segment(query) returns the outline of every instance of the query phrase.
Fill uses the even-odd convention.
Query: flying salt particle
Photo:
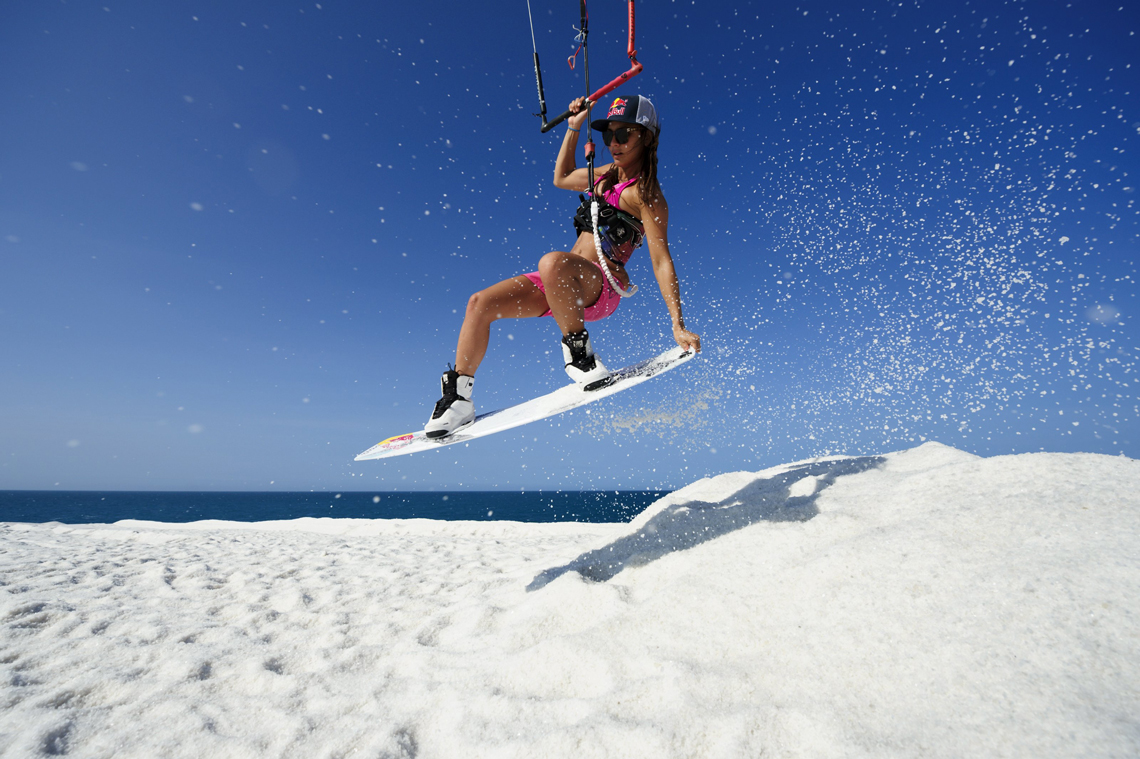
[[[205,428],[200,424],[190,424],[187,429],[192,434],[197,434],[202,432]]]
[[[201,211],[205,208],[201,203],[195,202],[191,202],[189,205],[193,210],[197,211]]]
[[[82,162],[74,161],[69,164],[74,170],[80,172],[84,172],[88,170],[88,166]]]
[[[76,439],[72,439],[66,442],[67,447],[72,448],[78,447],[80,445],[80,441]]]
[[[716,126],[709,126],[708,128],[708,132],[710,135],[714,135],[718,132]]]

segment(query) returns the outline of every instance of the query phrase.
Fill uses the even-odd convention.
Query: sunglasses
[[[626,144],[631,134],[635,133],[639,129],[635,127],[622,127],[615,130],[603,130],[603,144],[608,145],[614,140],[619,144]]]

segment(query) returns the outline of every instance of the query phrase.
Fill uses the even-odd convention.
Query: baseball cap
[[[638,95],[624,97],[616,97],[610,104],[605,118],[594,120],[591,124],[592,129],[598,131],[605,131],[610,121],[641,125],[651,130],[656,134],[659,130],[659,122],[655,108],[648,98]]]

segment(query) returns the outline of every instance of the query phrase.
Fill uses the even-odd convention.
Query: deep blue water
[[[109,523],[124,519],[177,522],[213,519],[249,522],[314,517],[356,518],[426,518],[444,520],[504,520],[530,522],[576,521],[581,522],[627,522],[669,491],[457,492],[341,493],[281,492],[150,492],[0,491],[0,522]]]

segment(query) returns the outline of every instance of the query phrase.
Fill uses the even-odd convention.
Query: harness
[[[639,220],[609,203],[599,196],[596,200],[597,206],[597,235],[601,251],[606,258],[620,268],[624,268],[634,250],[642,244],[644,237],[644,228]],[[581,204],[573,218],[574,227],[577,234],[595,231],[592,209],[595,200],[595,196],[580,195]]]

